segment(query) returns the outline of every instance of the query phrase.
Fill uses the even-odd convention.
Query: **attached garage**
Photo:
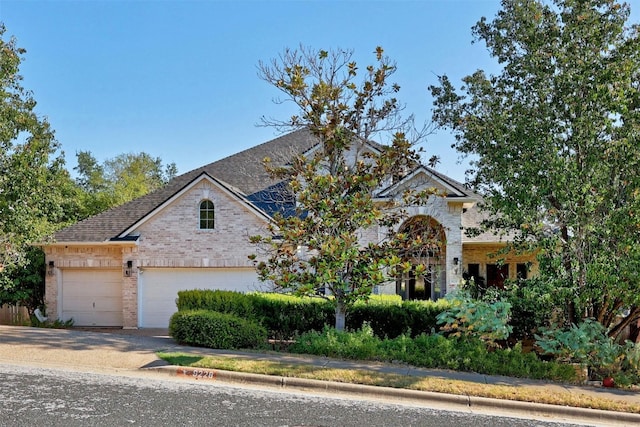
[[[62,277],[61,291],[62,295],[61,319],[65,321],[73,319],[75,326],[108,326],[119,327],[123,326],[122,291],[122,269],[63,269],[61,273]]]
[[[215,289],[245,292],[259,290],[262,284],[258,280],[255,268],[147,268],[140,271],[138,278],[138,291],[139,305],[138,309],[139,321],[139,327],[146,328],[164,328],[168,327],[171,315],[177,311],[176,302],[178,292],[182,290],[201,289]]]

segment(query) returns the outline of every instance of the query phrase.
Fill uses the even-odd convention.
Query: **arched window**
[[[417,299],[436,300],[444,296],[446,292],[446,276],[445,271],[446,249],[446,235],[444,227],[431,216],[419,215],[408,219],[402,226],[399,231],[406,235],[408,241],[420,240],[422,245],[409,244],[409,250],[402,255],[403,259],[410,262],[413,266],[411,270],[398,276],[396,280],[396,292],[404,299],[410,300]],[[425,267],[424,272],[418,274],[415,269],[419,264]]]
[[[199,212],[200,224],[200,229],[214,229],[215,217],[214,209],[214,205],[212,201],[208,200],[203,200],[200,204]]]

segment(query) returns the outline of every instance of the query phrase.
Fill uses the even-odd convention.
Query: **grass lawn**
[[[580,393],[575,391],[555,391],[544,387],[479,384],[471,382],[430,377],[424,378],[402,375],[373,372],[366,370],[351,370],[320,367],[308,364],[295,364],[270,361],[241,359],[230,356],[200,356],[181,353],[158,353],[158,357],[173,365],[224,370],[229,371],[330,381],[445,393],[540,403],[623,412],[640,413],[640,403],[621,402]]]

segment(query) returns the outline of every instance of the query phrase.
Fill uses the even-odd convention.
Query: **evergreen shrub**
[[[251,293],[217,290],[190,290],[178,292],[177,310],[207,310],[231,314],[257,322],[267,328],[269,338],[281,340],[295,339],[298,335],[311,331],[323,331],[326,326],[333,326],[335,322],[335,310],[332,300],[323,298],[299,297],[285,294],[260,292]],[[446,300],[433,301],[403,301],[396,295],[372,295],[369,300],[356,303],[347,315],[347,329],[355,331],[361,328],[366,322],[372,330],[374,335],[380,338],[388,337],[393,338],[405,333],[416,336],[422,333],[430,333],[437,328],[436,319],[439,314],[448,308],[450,304]]]
[[[202,289],[197,289],[193,290],[178,291],[178,298],[176,302],[178,311],[195,310],[206,310],[234,314],[240,317],[246,318],[250,318],[254,317],[254,307],[253,302],[247,294],[235,291]]]
[[[235,315],[206,310],[184,310],[174,313],[170,320],[169,329],[170,336],[180,343],[197,346],[220,349],[238,349],[259,348],[265,346],[267,341],[267,332],[265,328],[253,321],[242,318]]]
[[[306,297],[298,297],[290,295],[275,293],[249,293],[258,320],[267,328],[270,338],[286,340],[292,339],[301,334],[310,331],[321,331],[327,325],[333,325],[335,321],[335,312],[332,302],[326,299]]]
[[[394,338],[407,333],[412,337],[438,330],[437,316],[451,306],[447,300],[429,301],[402,301],[398,296],[397,300],[390,301],[384,297],[372,296],[369,301],[356,303],[347,315],[347,328],[354,331],[362,327],[365,322],[372,328],[374,335],[380,338]]]

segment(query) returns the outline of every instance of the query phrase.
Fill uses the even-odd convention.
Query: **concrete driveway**
[[[181,349],[169,336],[166,329],[123,330],[85,330],[37,328],[0,325],[0,362],[6,362],[31,365],[38,364],[50,366],[67,366],[75,369],[100,370],[129,370],[159,363],[155,352],[160,350],[177,351]]]

